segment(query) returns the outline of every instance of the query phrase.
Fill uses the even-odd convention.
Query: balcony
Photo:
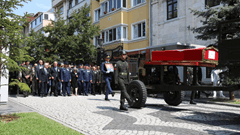
[[[56,7],[59,3],[63,1],[64,0],[52,0],[52,7]]]

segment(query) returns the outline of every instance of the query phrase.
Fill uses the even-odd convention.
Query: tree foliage
[[[190,9],[192,13],[198,17],[200,17],[204,19],[201,21],[203,25],[197,28],[193,28],[192,31],[199,34],[199,35],[196,36],[197,39],[206,40],[210,40],[214,39],[218,40],[219,33],[220,31],[219,26],[220,22],[239,18],[240,12],[240,4],[239,0],[216,0],[217,3],[220,3],[224,6],[220,6],[212,8],[208,6],[206,6],[206,10],[202,11],[201,11]],[[232,23],[223,25],[223,31],[229,30],[233,30],[237,28],[239,28],[239,22],[234,22],[236,23]],[[236,32],[232,32],[234,33],[230,33],[222,35],[222,38],[225,39],[229,36],[238,36],[238,33]],[[217,43],[218,42],[214,43],[217,44]]]
[[[1,59],[0,65],[2,72],[0,71],[1,76],[7,76],[8,74],[7,70],[12,71],[18,71],[24,68],[20,67],[19,67],[17,62],[21,62],[30,60],[32,59],[28,54],[26,50],[29,48],[27,46],[23,46],[24,41],[24,37],[22,33],[22,30],[24,25],[27,21],[26,17],[27,15],[26,13],[24,16],[20,16],[13,13],[13,10],[23,6],[22,2],[23,3],[29,1],[27,0],[0,0],[0,47],[1,51],[0,55]]]

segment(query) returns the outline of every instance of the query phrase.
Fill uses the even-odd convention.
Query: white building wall
[[[68,17],[70,17],[72,12],[75,11],[75,10],[80,8],[86,4],[90,5],[90,0],[81,0],[79,3],[78,2],[76,6],[75,1],[76,0],[73,0],[74,4],[73,3],[74,6],[70,9],[69,9],[68,13]],[[68,1],[68,5],[69,5],[69,0]],[[69,7],[70,6],[68,6],[68,7]]]
[[[0,76],[0,102],[8,102],[8,91],[9,85],[8,87],[9,83],[9,76],[3,77],[4,76]],[[3,54],[4,54],[9,51],[8,47],[7,50],[1,50]],[[9,75],[9,71],[7,70],[5,70],[6,72],[5,74]],[[3,57],[2,59],[1,57],[1,61],[4,61]],[[2,73],[3,71],[3,70],[1,71]]]

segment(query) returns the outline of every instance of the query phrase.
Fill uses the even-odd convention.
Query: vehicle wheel
[[[169,91],[165,93],[164,94],[164,99],[165,101],[168,105],[177,106],[181,103],[184,97],[184,91]]]
[[[144,83],[138,80],[135,80],[131,82],[128,86],[127,91],[131,99],[135,100],[136,103],[129,107],[137,108],[140,108],[145,106],[145,103],[147,99],[147,91],[145,86]]]

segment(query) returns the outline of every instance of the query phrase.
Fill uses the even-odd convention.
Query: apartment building
[[[149,43],[149,37],[148,33],[149,27],[149,0],[97,0],[93,0],[91,7],[91,13],[93,24],[99,25],[101,30],[101,34],[99,37],[95,37],[93,42],[95,46],[99,46],[98,39],[101,37],[103,40],[103,47],[106,49],[113,49],[119,46],[126,50],[133,50],[148,47]]]
[[[207,5],[212,8],[218,7],[223,5],[213,0],[151,0],[150,13],[151,13],[150,18],[151,25],[150,28],[150,36],[151,34],[150,44],[147,48],[151,50],[151,51],[156,50],[161,50],[164,46],[166,50],[171,49],[197,48],[204,47],[214,42],[214,40],[202,41],[204,40],[198,40],[194,37],[198,34],[192,32],[191,29],[198,27],[202,25],[201,20],[204,18],[199,18],[193,15],[189,9],[190,8],[203,11],[206,10],[205,8]],[[203,74],[203,79],[202,81],[206,83],[210,82],[210,78],[211,68],[202,68]],[[181,78],[183,78],[182,72],[182,68],[179,68]]]

